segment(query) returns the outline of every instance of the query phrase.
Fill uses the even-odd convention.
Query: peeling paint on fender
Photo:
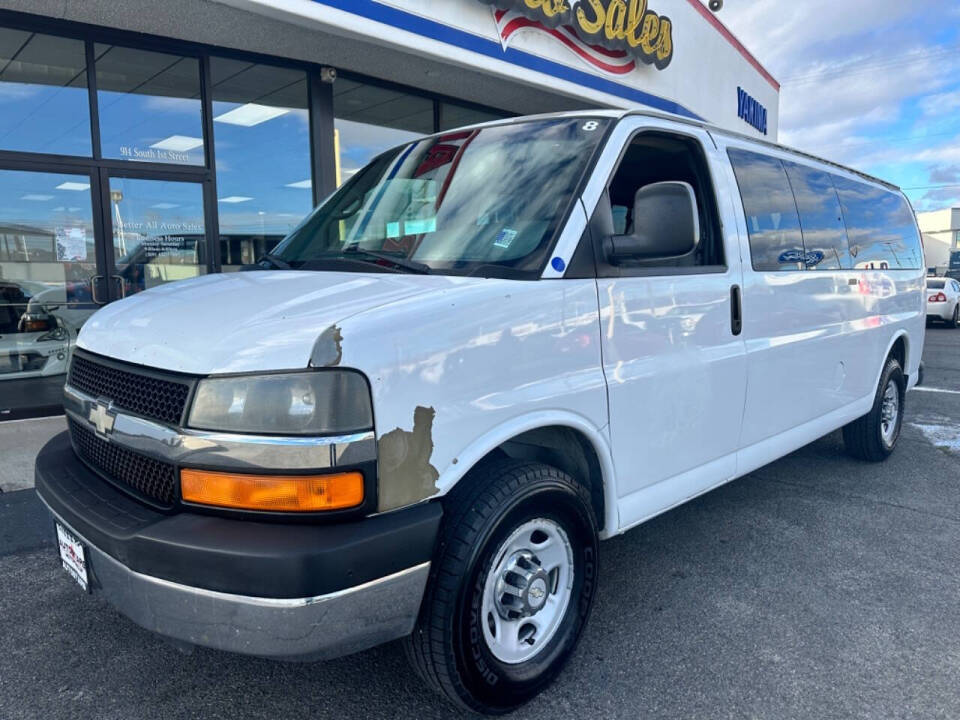
[[[340,364],[342,357],[342,334],[340,328],[336,325],[331,325],[317,338],[312,351],[310,361],[310,367],[332,367]]]
[[[384,511],[416,503],[435,494],[439,473],[430,462],[434,447],[432,435],[435,410],[431,407],[418,406],[414,412],[413,429],[409,431],[397,428],[383,435],[378,442],[379,510]]]

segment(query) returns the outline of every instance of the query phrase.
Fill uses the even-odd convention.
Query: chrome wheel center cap
[[[523,550],[515,553],[511,556],[497,582],[495,603],[500,616],[508,621],[533,616],[543,608],[550,593],[551,580],[549,574],[544,570],[536,556],[531,551]]]

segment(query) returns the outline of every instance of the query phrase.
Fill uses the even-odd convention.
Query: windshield
[[[945,280],[941,279],[936,280],[932,280],[928,279],[927,284],[928,289],[945,289]]]
[[[318,208],[278,246],[269,258],[276,267],[369,270],[373,265],[387,271],[470,275],[503,273],[508,276],[539,274],[576,188],[610,120],[582,117],[531,121],[440,134],[397,148],[376,158]]]

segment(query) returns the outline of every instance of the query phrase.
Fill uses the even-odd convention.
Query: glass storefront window
[[[338,185],[347,180],[374,157],[387,149],[434,132],[433,101],[426,98],[339,78],[334,85],[334,112],[335,118]]]
[[[86,71],[85,46],[83,41],[0,27],[0,149],[4,150],[88,156],[92,153]]]
[[[111,218],[113,249],[120,295],[126,296],[164,283],[198,276],[205,271],[204,247],[205,231],[202,184],[162,180],[115,178],[110,179]]]
[[[307,79],[303,71],[222,58],[211,58],[211,76],[221,257],[222,269],[228,271],[253,263],[274,247],[312,208],[311,158]]]
[[[102,153],[104,157],[131,161],[169,163],[183,165],[201,165],[205,163],[200,92],[199,59],[124,47],[98,44],[94,46]]]
[[[60,405],[69,354],[84,321],[96,309],[91,292],[91,280],[97,273],[89,175],[81,175],[5,170],[0,170],[0,420],[6,414],[34,407]]]
[[[451,103],[440,103],[440,131],[502,119],[509,116],[505,113],[499,113],[495,111],[480,110]]]

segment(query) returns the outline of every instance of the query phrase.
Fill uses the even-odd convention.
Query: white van
[[[850,454],[869,462],[886,459],[898,441],[907,389],[917,383],[925,326],[924,264],[919,231],[908,202],[894,187],[838,166],[698,123],[643,113],[600,111],[514,119],[426,137],[380,155],[323,203],[252,272],[212,275],[149,290],[99,310],[82,328],[64,392],[69,431],[48,444],[37,459],[37,490],[54,515],[63,564],[76,580],[146,628],[189,643],[276,658],[330,658],[402,637],[423,679],[465,709],[499,714],[541,692],[568,660],[587,621],[598,585],[598,543],[841,428]]]

